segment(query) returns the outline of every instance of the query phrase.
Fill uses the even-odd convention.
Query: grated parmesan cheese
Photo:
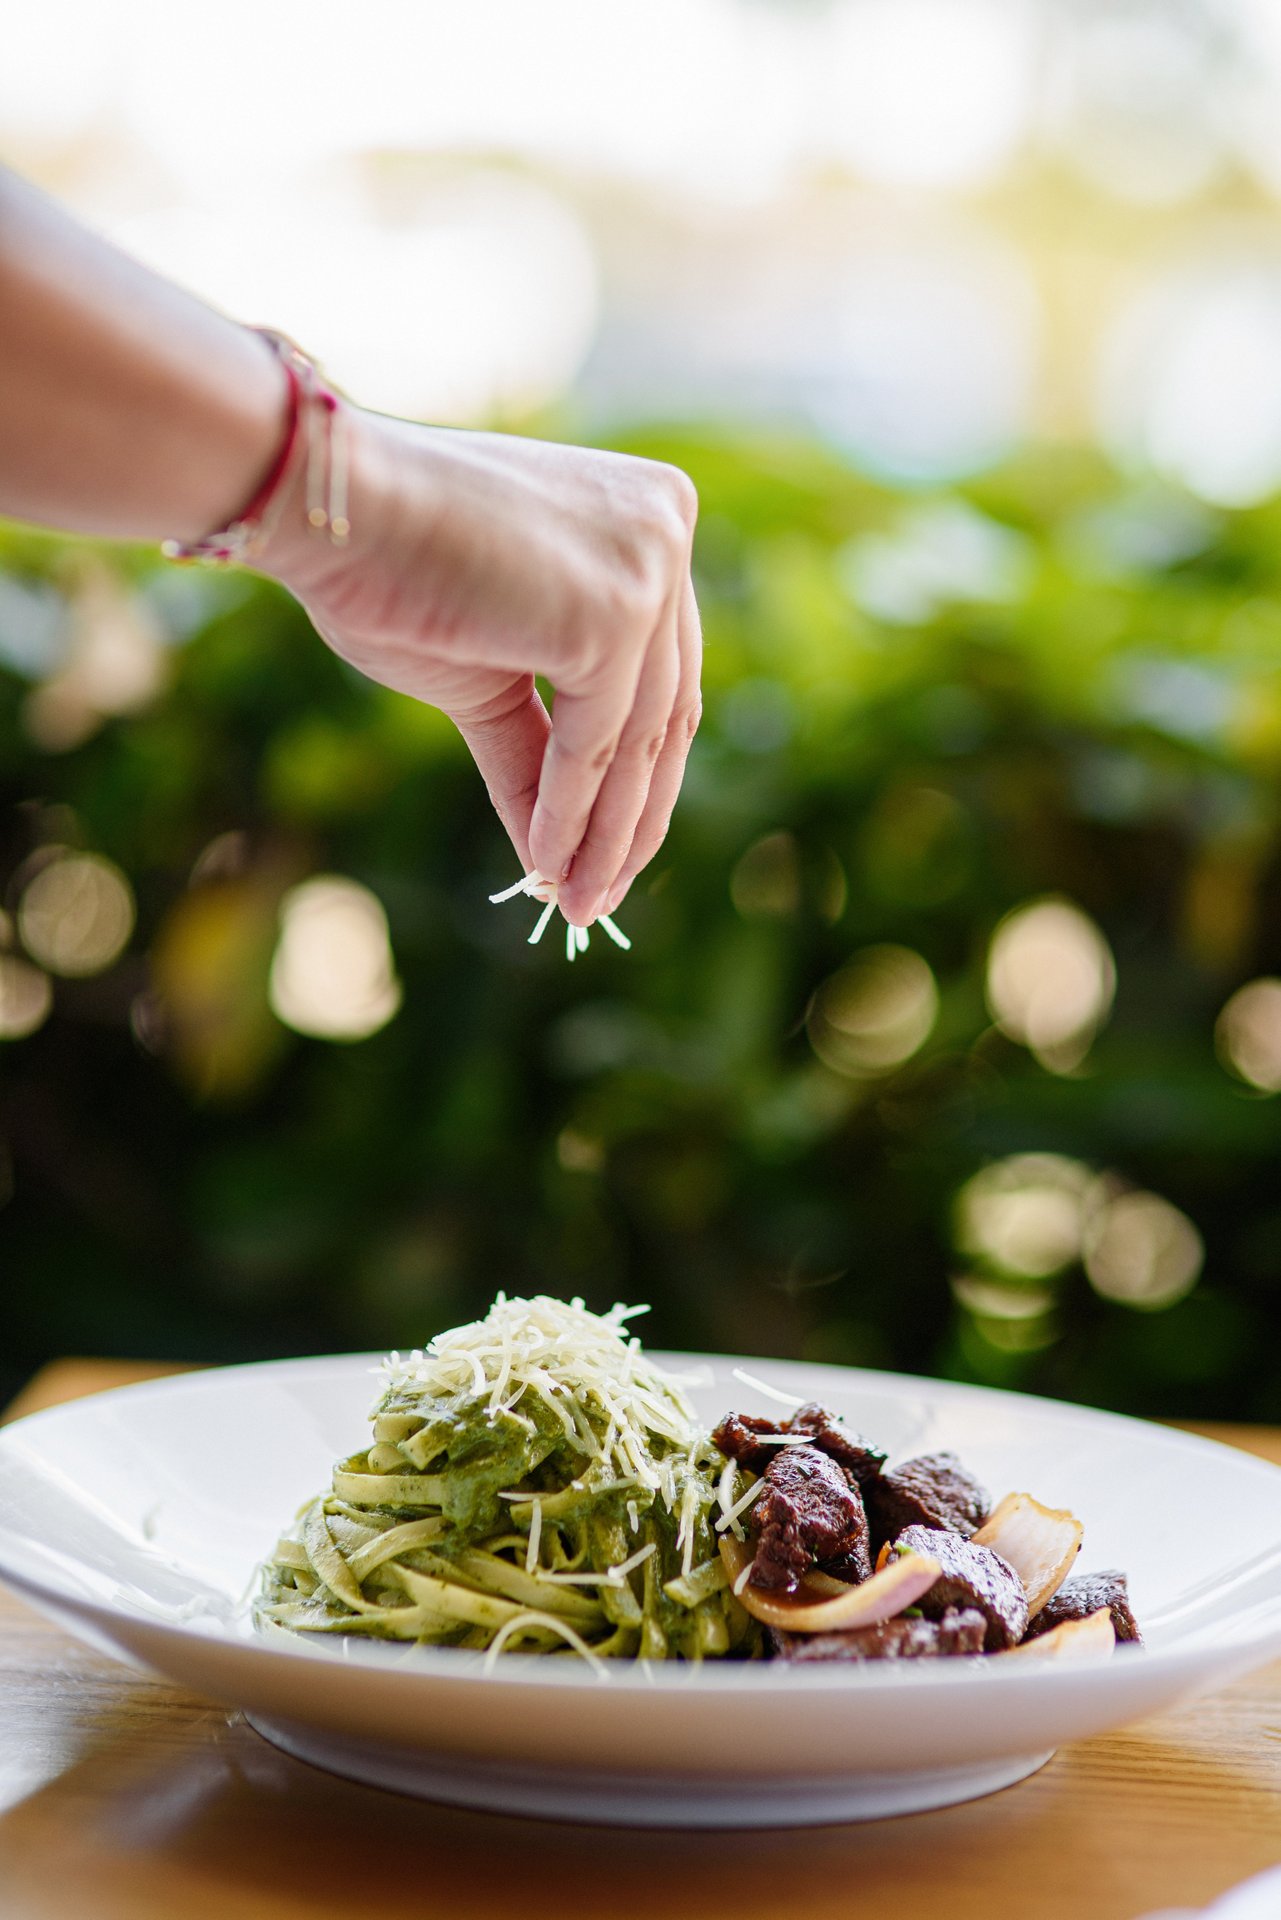
[[[535,1628],[560,1636],[584,1659],[599,1679],[608,1678],[607,1667],[570,1624],[560,1617],[533,1609],[515,1613],[498,1631],[490,1644],[485,1657],[484,1670],[487,1674],[492,1672],[508,1640],[518,1633]]]
[[[677,1550],[682,1550],[682,1576],[688,1578],[692,1569],[692,1562],[700,1501],[699,1497],[700,1489],[693,1470],[694,1463],[692,1455],[689,1462],[689,1473],[680,1505],[680,1518],[676,1541]]]
[[[510,887],[489,897],[491,904],[502,904],[518,896],[528,896],[543,904],[543,909],[528,940],[529,944],[539,944],[558,907],[558,882],[531,873]],[[589,930],[566,921],[566,958],[572,962],[578,954],[587,951],[589,944]],[[630,950],[631,943],[608,914],[600,914],[596,922],[612,942],[625,951]]]
[[[681,1386],[692,1383],[653,1364],[626,1325],[647,1308],[617,1304],[602,1316],[589,1312],[580,1298],[567,1303],[545,1296],[509,1299],[500,1292],[485,1319],[439,1334],[428,1346],[407,1356],[391,1354],[381,1369],[387,1386],[444,1398],[472,1395],[487,1399],[489,1418],[513,1411],[526,1391],[536,1391],[561,1421],[567,1437],[601,1475],[658,1494],[675,1514],[679,1497],[672,1458],[654,1459],[654,1442],[692,1457],[703,1438]],[[602,1432],[595,1431],[588,1408],[598,1414]],[[501,1498],[530,1498],[512,1489]]]
[[[621,1586],[629,1573],[644,1562],[657,1551],[657,1543],[651,1542],[626,1559],[600,1572],[589,1572],[540,1570],[540,1577],[545,1581],[563,1585],[596,1585]]]
[[[746,1508],[763,1492],[767,1482],[762,1478],[755,1481],[741,1497],[716,1521],[716,1532],[723,1532],[735,1522]]]
[[[801,1398],[787,1393],[773,1387],[742,1369],[735,1368],[730,1371],[733,1378],[776,1402],[797,1409],[804,1404]]]
[[[642,1564],[657,1552],[657,1544],[652,1541],[625,1560],[609,1569],[610,1576],[619,1583],[631,1572]]]

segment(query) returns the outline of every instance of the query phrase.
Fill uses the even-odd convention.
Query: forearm
[[[250,499],[276,452],[286,425],[287,389],[279,364],[265,342],[160,278],[87,231],[26,184],[0,169],[0,514],[83,533],[147,540],[194,539],[224,524]]]

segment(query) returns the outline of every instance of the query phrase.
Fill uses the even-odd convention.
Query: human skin
[[[689,566],[697,499],[679,469],[622,455],[501,435],[421,426],[348,405],[351,538],[339,547],[307,527],[301,466],[292,475],[270,538],[252,563],[294,592],[331,648],[375,680],[443,709],[460,729],[525,870],[558,881],[561,910],[579,926],[614,908],[663,842],[698,719],[701,637]],[[24,182],[0,169],[0,514],[76,532],[142,541],[195,540],[235,519],[272,467],[288,422],[288,388],[279,362],[262,336],[220,315],[86,230]],[[550,715],[534,684],[541,674],[556,692]]]

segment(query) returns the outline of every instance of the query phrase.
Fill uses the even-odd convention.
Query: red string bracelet
[[[212,564],[249,563],[260,553],[278,523],[288,491],[288,483],[300,459],[305,462],[306,523],[311,531],[327,533],[332,544],[344,545],[352,532],[348,515],[346,423],[339,395],[327,385],[315,363],[287,336],[266,328],[257,329],[281,361],[288,385],[288,410],[285,432],[273,463],[249,502],[228,525],[193,542],[163,541],[161,550],[168,558]]]

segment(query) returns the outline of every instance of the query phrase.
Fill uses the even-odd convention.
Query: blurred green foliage
[[[1245,1086],[1215,1054],[1215,1017],[1243,981],[1281,971],[1281,507],[1224,517],[1116,474],[1091,455],[1038,455],[939,501],[889,494],[811,444],[655,430],[629,444],[687,466],[703,498],[696,564],[707,639],[707,713],[668,846],[618,915],[635,943],[626,957],[601,940],[571,969],[556,939],[526,947],[532,907],[486,905],[516,869],[464,751],[439,716],[363,682],[330,656],[287,597],[257,580],[168,570],[153,558],[8,531],[0,548],[0,728],[7,933],[42,845],[76,845],[118,862],[136,891],[138,923],[126,951],[105,973],[56,980],[50,1018],[0,1049],[5,1386],[67,1350],[224,1360],[340,1348],[414,1345],[506,1288],[652,1300],[651,1341],[784,1354],[989,1380],[1146,1413],[1281,1416],[1281,1102]],[[958,1245],[956,1195],[987,1163],[1027,1152],[1058,1154],[1173,1202],[1204,1237],[1205,1266],[1192,1290],[1159,1310],[1103,1298],[1074,1254],[1032,1281]],[[266,987],[282,891],[324,871],[360,880],[385,906],[404,1004],[383,1031],[354,1044],[299,1037],[271,1014]],[[1055,1072],[994,1026],[983,993],[988,942],[1003,914],[1046,893],[1067,896],[1102,928],[1117,962],[1116,1004],[1080,1066]],[[854,956],[887,943],[924,957],[939,987],[934,1029],[905,1062],[856,1075],[817,1057],[806,1017],[816,991]],[[67,637],[90,590],[100,619],[104,593],[163,644],[164,689],[61,739],[39,687],[67,671]]]

